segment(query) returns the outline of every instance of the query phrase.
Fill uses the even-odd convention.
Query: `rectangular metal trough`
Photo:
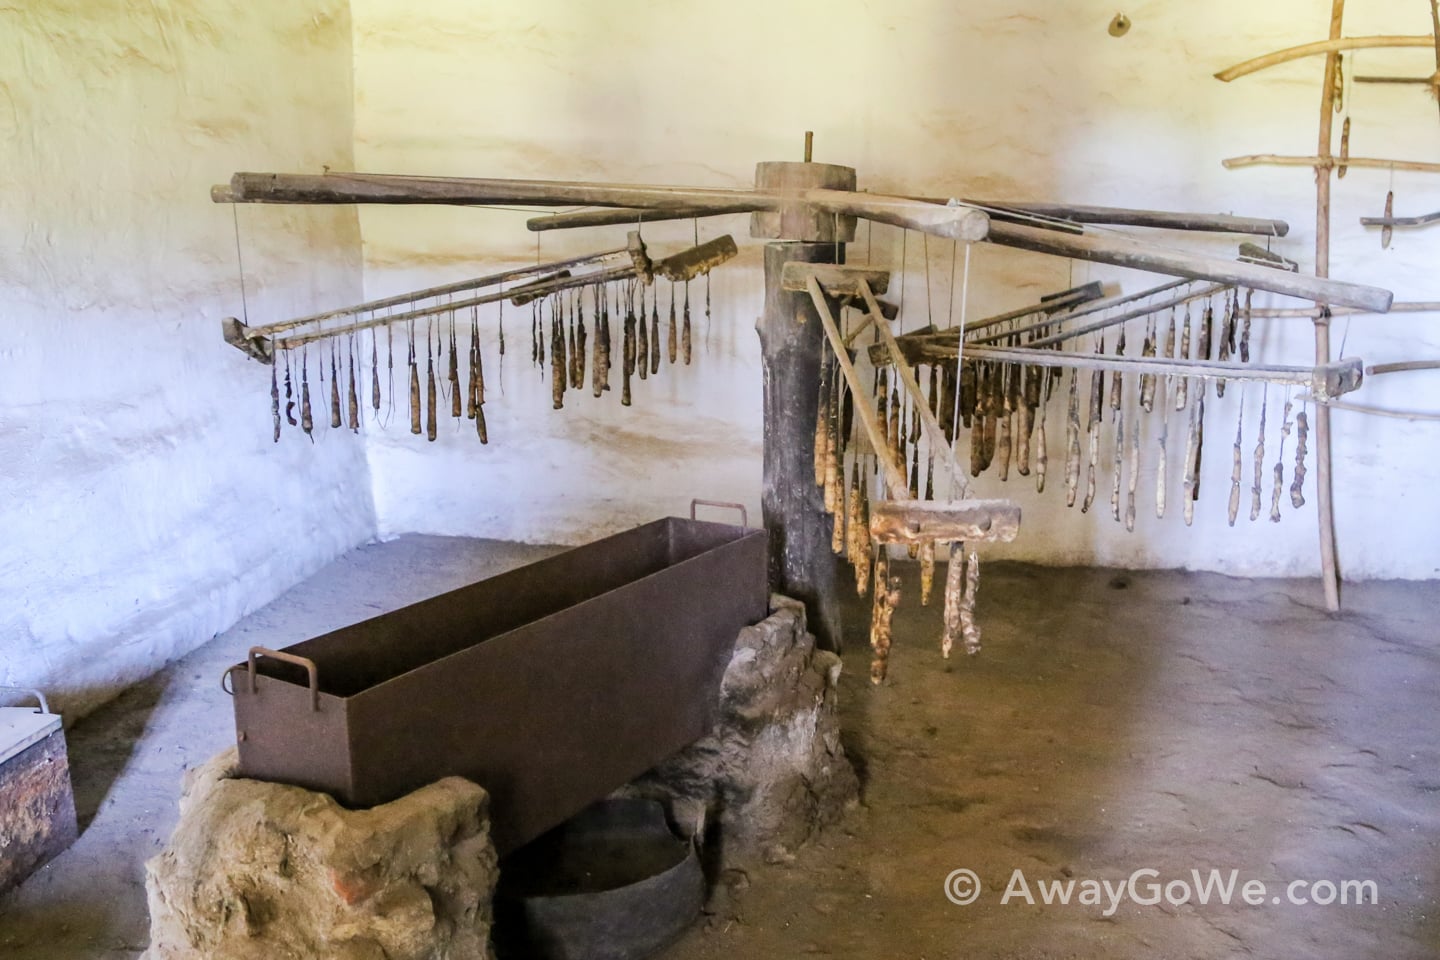
[[[492,836],[502,854],[534,838],[705,734],[714,723],[719,684],[740,629],[768,615],[765,531],[668,517],[278,651],[253,649],[247,662],[231,667],[241,775],[325,791],[352,808],[384,803],[446,775],[460,775],[481,784],[492,796]]]

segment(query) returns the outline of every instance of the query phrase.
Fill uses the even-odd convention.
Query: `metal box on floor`
[[[59,714],[50,713],[44,697],[35,692],[40,708],[0,707],[0,894],[10,889],[71,845],[78,836],[77,823],[64,734]]]
[[[539,835],[705,734],[714,723],[719,684],[740,629],[767,616],[766,533],[747,528],[668,517],[278,651],[252,650],[248,663],[231,667],[241,775],[326,791],[350,807],[380,804],[446,775],[461,775],[482,785],[492,796],[492,837],[502,854]]]

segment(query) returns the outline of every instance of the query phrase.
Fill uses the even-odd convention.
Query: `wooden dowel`
[[[1379,315],[1401,313],[1440,312],[1440,301],[1395,301],[1388,311],[1383,312],[1341,307],[1331,309],[1332,316],[1352,316]],[[1253,318],[1301,318],[1314,319],[1318,314],[1318,308],[1255,308],[1250,311]]]
[[[993,213],[994,219],[1005,219],[1004,215],[993,211],[1012,211],[1023,214],[1060,219],[1082,224],[1129,226],[1202,232],[1226,232],[1281,237],[1288,235],[1289,226],[1286,221],[1219,214],[1202,214],[1035,202],[964,200]]]
[[[453,311],[507,299],[521,291],[507,290],[386,316],[276,340],[275,348],[288,349],[347,332],[361,330],[443,314]],[[628,263],[626,265],[583,275],[564,278],[541,284],[527,285],[523,292],[530,299],[556,291],[634,277],[638,272],[634,264]]]
[[[563,269],[597,262],[628,253],[627,246],[565,260],[516,268],[485,276],[388,297],[316,314],[248,329],[251,336],[266,336],[305,325],[409,303],[438,296],[491,286],[522,277],[558,271]]]
[[[854,409],[881,465],[889,485],[891,499],[908,499],[908,485],[904,469],[893,461],[890,446],[868,399],[870,392],[858,376],[818,281],[813,276],[808,279],[807,287],[827,338],[852,395]]]
[[[1275,65],[1320,54],[1332,55],[1342,51],[1357,49],[1376,48],[1431,47],[1436,42],[1432,36],[1407,36],[1383,35],[1349,38],[1335,37],[1328,40],[1304,44],[1260,56],[1225,69],[1213,75],[1218,79],[1227,82]],[[1333,74],[1333,69],[1327,76],[1327,81]]]
[[[596,226],[657,222],[753,212],[763,208],[752,201],[708,204],[664,210],[654,210],[642,208],[607,208],[559,213],[531,218],[526,223],[528,229],[535,232]]]
[[[1214,360],[1179,360],[1162,357],[1125,357],[1044,349],[966,346],[965,357],[972,360],[1114,372],[1272,383],[1304,386],[1314,391],[1317,397],[1335,397],[1358,388],[1363,378],[1363,363],[1357,358],[1315,366],[1244,364]],[[922,346],[915,351],[923,362],[953,361],[954,353],[938,346]]]
[[[1255,265],[1172,252],[1116,237],[1071,236],[1012,224],[992,223],[986,239],[993,243],[1078,259],[1197,279],[1210,280],[1322,302],[1385,311],[1394,298],[1389,290],[1293,274]]]
[[[1335,157],[1255,154],[1224,159],[1221,164],[1228,169],[1260,165],[1307,167],[1330,169],[1341,164]],[[1358,158],[1352,156],[1343,160],[1346,167],[1433,173],[1440,172],[1440,163],[1403,160],[1393,160],[1370,158]]]
[[[1192,290],[1155,303],[1149,304],[1058,333],[1033,340],[1027,346],[1034,348],[1042,348],[1117,325],[1132,319],[1195,300],[1206,298],[1231,288],[1222,282],[1203,285]],[[1057,318],[1065,321],[1070,317]],[[994,338],[985,338],[987,342]]]

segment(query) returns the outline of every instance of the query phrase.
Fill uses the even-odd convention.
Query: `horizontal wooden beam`
[[[756,212],[764,207],[753,202],[739,201],[728,203],[717,203],[663,210],[624,207],[564,212],[530,218],[526,223],[528,229],[533,232],[611,225],[632,224],[701,218],[715,216]]]
[[[862,285],[868,284],[870,290],[877,293],[886,293],[891,271],[866,267],[792,261],[785,264],[782,273],[782,289],[792,292],[808,292],[810,278],[816,279],[825,293],[832,297],[862,297]]]
[[[1060,219],[1078,224],[1127,226],[1200,232],[1226,232],[1281,237],[1286,236],[1290,227],[1285,220],[1244,217],[1225,214],[1206,214],[1067,204],[1059,203],[971,200],[963,201],[989,211],[994,219],[1008,220],[1002,211],[1011,211],[1023,215]]]
[[[965,542],[1010,542],[1017,536],[1021,521],[1021,508],[1014,501],[995,499],[953,501],[884,500],[872,502],[870,516],[870,535],[880,543]]]
[[[1391,160],[1378,158],[1299,156],[1270,154],[1252,154],[1224,159],[1221,164],[1228,169],[1262,165],[1305,167],[1324,169],[1347,167],[1433,173],[1440,172],[1440,163],[1405,160]]]
[[[990,218],[984,212],[963,205],[945,206],[899,197],[825,189],[785,191],[507,179],[426,177],[351,173],[314,175],[241,172],[233,175],[229,189],[211,191],[215,202],[334,204],[561,205],[664,209],[689,212],[699,205],[753,203],[756,210],[776,210],[799,203],[840,215],[854,216],[960,241],[975,241],[984,238]]]
[[[1393,299],[1393,293],[1384,289],[1288,273],[1260,266],[1175,252],[1150,246],[1120,237],[1074,236],[999,222],[991,224],[987,240],[996,244],[1072,258],[1195,279],[1209,280],[1297,297],[1323,303],[1386,311]]]
[[[966,347],[964,354],[966,360],[1048,367],[1055,367],[1164,376],[1180,376],[1219,380],[1249,381],[1306,386],[1319,399],[1331,398],[1357,389],[1363,381],[1363,363],[1358,357],[1317,366],[1299,366],[1237,363],[1233,361],[1179,360],[1161,357],[1128,357],[1047,349],[976,347]],[[956,352],[938,346],[922,345],[914,350],[922,362],[954,363]]]
[[[1352,37],[1318,41],[1280,50],[1248,60],[1213,74],[1218,79],[1228,82],[1272,66],[1312,56],[1365,48],[1397,48],[1414,47],[1435,48],[1435,39],[1430,35],[1412,36],[1384,35],[1380,36]]]
[[[697,276],[709,273],[713,268],[726,262],[738,254],[738,248],[732,237],[726,234],[654,263],[653,271],[654,275],[676,282],[687,281]]]

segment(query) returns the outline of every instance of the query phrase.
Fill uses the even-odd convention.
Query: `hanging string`
[[[908,229],[902,227],[902,262],[900,270],[900,281],[901,285],[899,309],[898,313],[899,329],[902,335],[905,331],[906,314],[904,309],[907,272],[907,255]]]
[[[238,204],[231,204],[234,227],[235,244],[237,255],[237,266],[239,274],[239,284],[242,297],[242,315],[243,321],[247,327],[249,326],[248,315],[248,306],[244,278],[243,261],[241,251],[241,244],[238,223]]]
[[[953,327],[955,295],[955,286],[956,270],[958,255],[958,240],[952,240],[952,261],[949,288],[950,289],[949,304],[947,319],[947,327]]]
[[[925,277],[927,316],[927,322],[933,330],[933,303],[931,279],[930,259],[928,249],[928,241],[929,233],[922,234],[925,268]]]
[[[971,244],[967,243],[962,276],[961,297],[961,312],[956,351],[957,370],[956,375],[957,383],[952,414],[952,422],[958,425],[960,421],[960,391],[958,384],[968,310],[968,287],[970,275]],[[951,454],[949,458],[950,488],[949,499],[955,499],[957,479],[959,487],[959,495],[964,495],[968,485],[960,470],[956,455],[956,447],[952,441]]]

